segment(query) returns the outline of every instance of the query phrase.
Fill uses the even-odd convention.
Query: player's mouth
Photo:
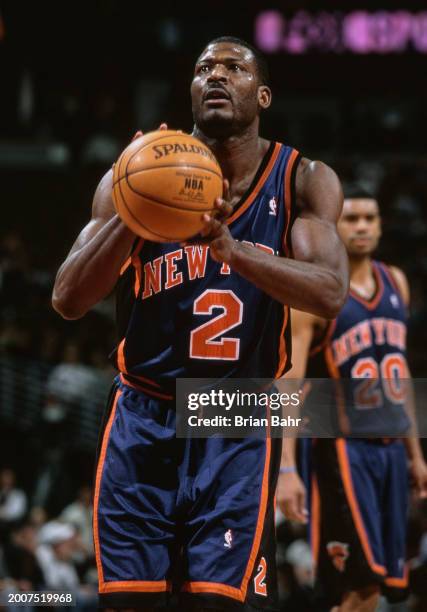
[[[352,241],[354,245],[361,246],[369,245],[372,241],[372,239],[368,236],[355,236]]]
[[[205,93],[203,101],[210,106],[220,106],[230,101],[231,97],[225,89],[221,87],[212,87]]]

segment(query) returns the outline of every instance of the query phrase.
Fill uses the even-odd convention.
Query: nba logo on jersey
[[[276,216],[277,216],[277,205],[276,198],[274,195],[269,201],[269,215]]]
[[[392,294],[390,297],[390,301],[391,305],[395,308],[398,308],[399,306],[399,300],[396,294]]]
[[[229,548],[233,547],[232,546],[233,537],[231,529],[229,529],[225,532],[224,537],[225,541],[224,543],[224,547]]]

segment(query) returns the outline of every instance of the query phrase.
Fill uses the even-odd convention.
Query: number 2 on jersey
[[[211,315],[215,309],[221,309],[222,313],[191,331],[190,340],[190,357],[200,359],[238,360],[240,350],[240,339],[231,337],[223,338],[219,337],[242,323],[243,313],[243,304],[232,290],[212,290],[208,289],[195,300],[193,307],[193,313],[197,315]]]

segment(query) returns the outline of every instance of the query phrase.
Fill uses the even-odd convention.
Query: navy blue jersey
[[[129,379],[142,385],[144,390],[158,396],[173,393],[176,377],[196,378],[257,377],[273,378],[281,376],[290,366],[290,332],[289,309],[272,298],[224,264],[217,263],[209,256],[209,246],[183,246],[177,243],[163,244],[140,240],[120,277],[117,296],[117,318],[120,341],[114,355],[117,368]],[[294,189],[296,169],[300,158],[297,151],[280,143],[272,143],[251,185],[227,222],[234,239],[251,244],[266,252],[279,256],[290,256],[290,229],[294,213]]]
[[[405,386],[401,381],[409,376],[406,359],[406,308],[399,290],[388,268],[383,263],[372,261],[372,267],[376,282],[376,291],[371,300],[365,300],[352,289],[344,306],[337,318],[329,324],[322,340],[311,347],[307,373],[307,377],[366,379],[362,382],[354,380],[348,392],[346,403],[337,400],[341,427],[344,433],[361,435],[365,433],[380,433],[386,429],[396,434],[405,432],[408,427],[408,419],[404,408]]]

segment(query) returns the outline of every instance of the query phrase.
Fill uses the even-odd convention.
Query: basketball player
[[[381,234],[381,226],[378,203],[369,193],[355,187],[346,194],[343,212],[338,224],[338,231],[346,247],[350,261],[350,293],[344,308],[333,322],[312,314],[293,311],[293,365],[288,377],[353,378],[386,379],[382,391],[378,383],[359,383],[352,390],[355,408],[347,410],[342,425],[347,434],[357,436],[378,431],[378,437],[364,439],[360,437],[333,439],[317,439],[311,443],[311,503],[310,522],[312,546],[317,568],[317,590],[324,595],[326,604],[339,606],[336,610],[357,612],[375,611],[382,587],[389,599],[398,599],[407,584],[405,568],[405,528],[407,515],[408,487],[405,446],[401,439],[409,429],[411,420],[402,405],[401,388],[395,377],[409,378],[405,343],[407,310],[409,303],[408,283],[402,271],[371,259]],[[281,472],[278,485],[278,502],[288,519],[306,522],[306,494],[304,485],[295,468],[295,440],[287,439],[284,445]],[[417,437],[413,436],[405,439],[413,480],[420,496],[427,497],[427,469]],[[383,439],[384,423],[377,418],[385,408],[388,427],[393,426],[397,438]],[[301,440],[302,446],[306,449],[308,440]]]
[[[114,360],[120,372],[112,390],[98,457],[94,505],[94,530],[101,608],[151,610],[168,605],[173,567],[179,559],[183,610],[274,610],[276,603],[273,503],[280,459],[280,441],[267,439],[176,439],[174,393],[176,377],[279,377],[290,367],[290,306],[329,318],[334,317],[344,302],[347,290],[347,256],[335,229],[342,207],[341,186],[334,172],[322,163],[309,161],[289,146],[259,137],[260,113],[270,106],[271,98],[265,62],[258,52],[242,40],[226,37],[210,42],[197,60],[191,90],[195,135],[214,151],[226,178],[225,197],[216,201],[219,218],[206,215],[200,244],[160,244],[136,239],[115,214],[111,198],[112,172],[107,172],[95,192],[90,223],[83,229],[58,272],[53,295],[53,306],[64,318],[78,319],[117,286],[119,341]]]

